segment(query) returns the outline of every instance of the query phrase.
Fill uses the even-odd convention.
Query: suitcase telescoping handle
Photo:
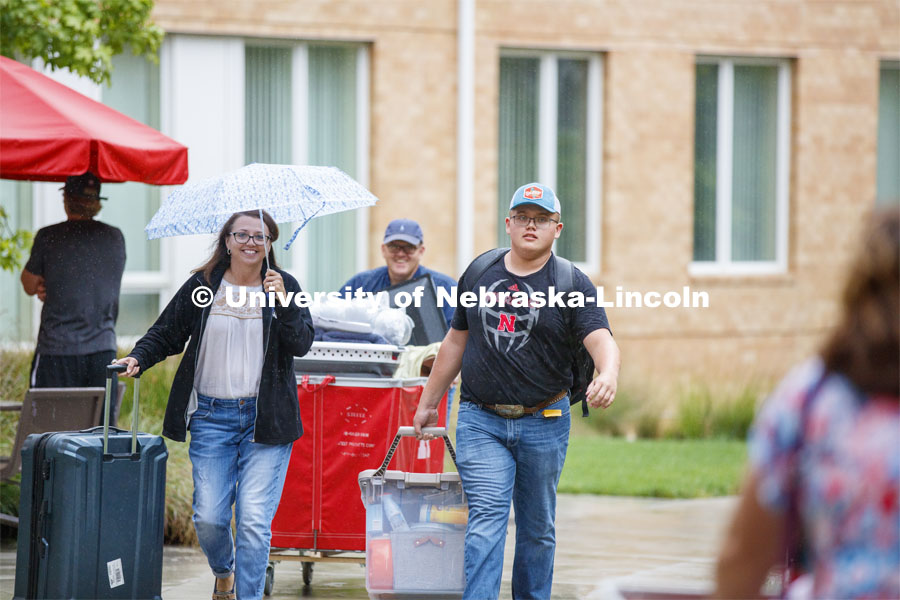
[[[374,477],[382,477],[385,473],[389,464],[390,463],[402,437],[415,437],[415,428],[411,426],[404,426],[399,428],[380,467],[374,472]],[[446,428],[440,427],[422,428],[423,433],[430,434],[436,438],[442,438],[446,446],[455,465],[456,465],[456,454],[451,441],[447,433]]]
[[[104,412],[103,431],[104,436],[103,443],[103,451],[104,455],[108,454],[108,442],[109,422],[111,399],[113,393],[118,393],[118,373],[123,372],[127,369],[127,365],[123,364],[111,364],[107,366],[107,371]],[[132,413],[132,436],[131,455],[137,454],[137,438],[139,411],[139,392],[140,372],[134,376],[134,395]]]

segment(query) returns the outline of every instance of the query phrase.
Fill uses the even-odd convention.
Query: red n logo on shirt
[[[500,318],[497,330],[500,331],[514,332],[515,321],[517,316],[513,314],[500,313],[499,318]]]

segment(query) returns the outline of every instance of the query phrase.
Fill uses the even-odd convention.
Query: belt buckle
[[[494,411],[500,416],[509,419],[514,419],[522,417],[524,414],[524,407],[521,405],[504,405],[498,404],[493,406]]]

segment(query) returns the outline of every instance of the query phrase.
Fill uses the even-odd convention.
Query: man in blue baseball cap
[[[365,292],[377,292],[406,281],[430,274],[434,285],[450,291],[456,285],[456,281],[447,275],[427,268],[420,264],[425,249],[423,232],[419,224],[411,219],[396,219],[388,223],[380,249],[387,265],[356,274],[345,283],[341,290],[349,289],[353,291],[360,289]],[[448,326],[455,310],[446,302],[442,310]]]
[[[607,408],[615,398],[620,357],[603,307],[588,303],[574,308],[549,304],[550,289],[579,292],[584,299],[597,294],[589,278],[568,261],[553,255],[552,246],[563,230],[560,202],[552,188],[536,182],[521,186],[512,197],[505,222],[511,248],[491,250],[474,259],[460,279],[458,292],[527,293],[530,301],[500,305],[460,307],[454,315],[420,399],[414,423],[419,439],[431,438],[421,429],[437,425],[439,400],[461,370],[462,378],[456,433],[458,470],[469,505],[465,544],[465,600],[499,597],[510,505],[515,505],[516,543],[512,577],[513,598],[551,598],[555,545],[556,492],[566,453],[570,428],[570,394],[578,389],[574,377],[582,374],[578,342],[587,350],[598,374],[589,376],[584,401],[594,408]],[[540,293],[546,302],[537,302]]]

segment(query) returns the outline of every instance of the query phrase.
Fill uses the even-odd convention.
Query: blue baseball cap
[[[551,213],[561,213],[560,203],[554,191],[550,187],[534,182],[523,185],[518,188],[512,197],[509,208],[510,210],[521,205],[532,204],[537,206]]]
[[[385,244],[397,240],[403,241],[416,246],[420,245],[423,241],[423,233],[419,224],[413,220],[407,219],[395,219],[389,223],[385,231],[383,242]]]

